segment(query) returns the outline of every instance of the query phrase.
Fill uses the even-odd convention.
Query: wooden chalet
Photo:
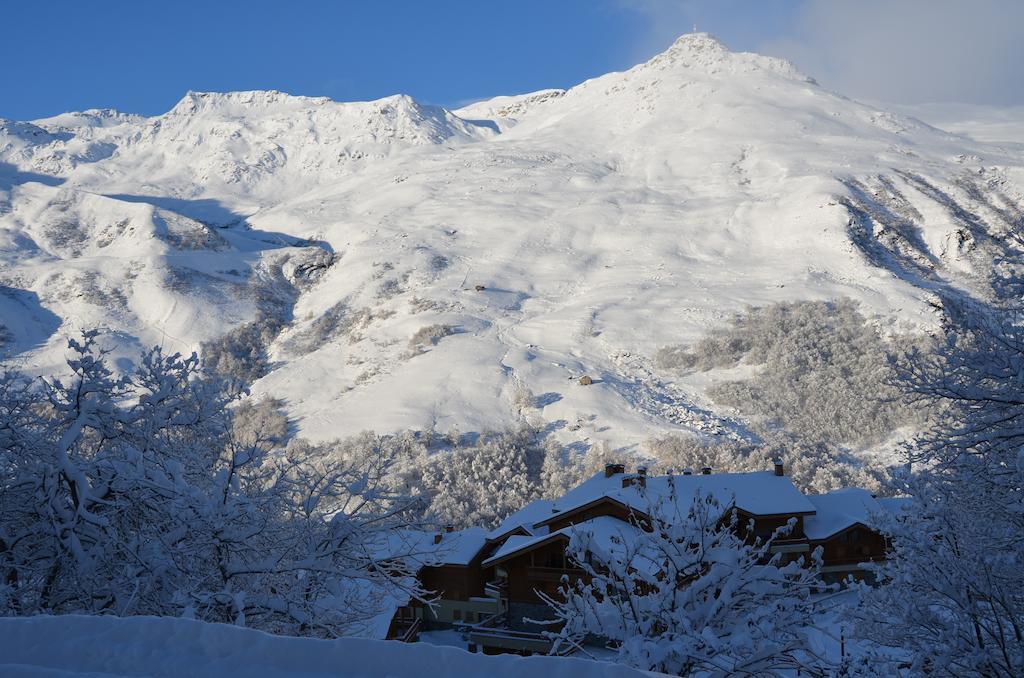
[[[670,496],[687,507],[695,495],[714,495],[724,503],[731,502],[738,514],[740,529],[751,537],[765,539],[793,519],[795,523],[790,533],[774,542],[771,550],[796,560],[821,545],[824,559],[823,576],[830,582],[864,575],[863,564],[885,558],[886,540],[870,527],[869,516],[890,508],[864,490],[855,488],[805,497],[785,474],[782,463],[776,461],[771,471],[713,474],[710,469],[663,476],[649,476],[644,468],[628,474],[622,464],[611,465],[555,501],[538,500],[512,515],[488,534],[476,529],[441,535],[437,543],[457,543],[450,556],[442,556],[420,570],[421,582],[440,596],[438,605],[420,614],[426,626],[465,626],[471,649],[492,652],[546,653],[551,643],[540,633],[543,629],[529,620],[550,620],[551,612],[541,596],[557,597],[564,576],[572,582],[585,574],[566,554],[571,539],[581,528],[604,539],[625,540],[650,523],[645,511],[651,500]]]

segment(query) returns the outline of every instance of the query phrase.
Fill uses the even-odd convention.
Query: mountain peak
[[[644,66],[660,69],[681,69],[702,70],[709,73],[724,71],[735,72],[749,72],[764,71],[773,72],[807,82],[812,80],[799,72],[793,64],[786,60],[748,52],[734,52],[715,36],[705,32],[683,34],[667,49],[650,60]]]
[[[310,97],[293,95],[275,90],[254,90],[250,91],[210,92],[188,91],[169,113],[177,114],[191,114],[204,109],[225,108],[254,109],[290,105],[302,107],[321,106],[333,102],[327,97]]]
[[[726,45],[717,38],[711,34],[706,32],[697,32],[680,35],[666,51],[666,53],[672,52],[677,53],[685,52],[690,54],[703,53],[723,54],[731,51]]]

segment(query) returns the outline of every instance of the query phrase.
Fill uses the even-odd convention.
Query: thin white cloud
[[[764,52],[787,57],[828,85],[852,96],[904,103],[951,101],[975,103],[1007,104],[1024,102],[1024,2],[1019,0],[807,0],[789,34],[765,41],[762,46]]]
[[[650,28],[638,49],[649,55],[670,43],[673,36],[690,30],[693,22],[727,39],[733,46],[788,58],[825,85],[850,96],[901,103],[952,102],[1007,105],[1024,103],[1024,0],[742,0],[614,0],[621,7],[644,16]]]

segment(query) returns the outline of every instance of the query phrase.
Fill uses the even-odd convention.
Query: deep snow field
[[[218,678],[225,676],[258,676],[262,678],[312,678],[334,676],[353,678],[387,678],[425,675],[476,678],[519,678],[529,675],[553,678],[587,676],[606,678],[639,678],[650,674],[618,664],[560,657],[487,656],[452,647],[347,638],[332,640],[275,636],[247,628],[182,619],[147,617],[95,617],[68,615],[59,617],[0,618],[0,675],[10,678],[85,676],[96,678],[127,676]]]
[[[1023,220],[1024,161],[1012,127],[970,135],[970,119],[951,132],[826,91],[782,60],[731,51],[706,34],[691,34],[648,62],[571,88],[495,99],[450,112],[401,96],[353,104],[272,92],[189,93],[167,114],[147,119],[106,110],[72,113],[33,122],[0,122],[0,349],[32,371],[50,373],[61,366],[67,337],[80,328],[101,327],[121,369],[129,369],[139,350],[156,343],[187,353],[252,321],[276,326],[268,340],[269,372],[253,384],[253,392],[283,399],[301,435],[316,439],[407,429],[478,431],[526,420],[551,430],[566,443],[632,445],[665,431],[727,432],[731,413],[714,411],[700,381],[658,371],[651,358],[661,346],[692,342],[745,307],[788,300],[854,298],[885,332],[929,329],[937,322],[927,303],[939,287],[985,296],[1001,236]]]

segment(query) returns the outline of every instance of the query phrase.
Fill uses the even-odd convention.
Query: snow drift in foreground
[[[64,616],[14,619],[0,619],[0,676],[53,676],[76,675],[101,676],[279,676],[286,677],[345,676],[355,678],[411,676],[443,676],[508,678],[535,675],[554,678],[584,676],[626,678],[650,675],[619,665],[595,662],[573,658],[474,655],[458,648],[355,639],[324,640],[274,636],[244,628],[180,619],[144,617],[131,618]]]

